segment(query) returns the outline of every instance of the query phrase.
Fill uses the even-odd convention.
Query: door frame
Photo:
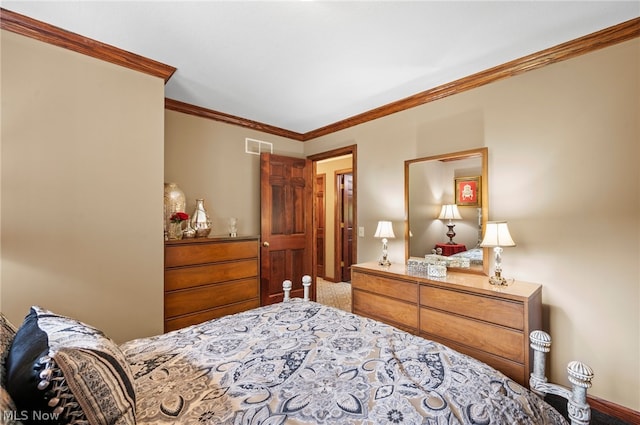
[[[340,148],[307,156],[307,159],[312,160],[312,168],[313,180],[317,174],[317,161],[328,159],[351,154],[352,158],[353,190],[353,224],[355,233],[353,240],[353,247],[352,245],[354,263],[358,262],[357,251],[358,241],[357,228],[358,230],[357,221],[357,146],[356,144]],[[314,213],[313,222],[313,235],[314,241],[317,237],[317,224],[315,215]],[[312,248],[314,259],[317,254],[315,245],[315,243]],[[315,196],[312,196],[314,204],[313,208],[314,212],[316,207],[315,203],[316,201]]]
[[[334,279],[338,282],[343,281],[343,270],[342,261],[344,257],[344,252],[343,247],[344,237],[339,218],[343,215],[341,210],[344,206],[341,199],[337,194],[341,193],[339,189],[340,184],[339,177],[343,175],[348,174],[352,176],[352,186],[353,184],[353,172],[352,167],[348,169],[336,170],[334,173],[334,189],[336,190],[336,196],[334,208],[334,250],[336,253],[334,260]],[[352,217],[352,222],[354,222],[355,217]],[[354,226],[353,231],[357,230]],[[352,235],[357,237],[357,234]]]
[[[316,276],[323,279],[326,277],[326,257],[325,253],[326,249],[326,184],[326,173],[316,174],[312,177],[314,182],[313,193],[314,202],[313,207],[314,214],[316,214],[313,223],[315,234],[312,230],[315,239],[312,252],[316,261]],[[323,229],[322,240],[322,244],[319,246],[318,231],[319,228]],[[320,189],[319,182],[321,178],[322,186]],[[320,193],[322,193],[322,197],[320,197]],[[322,250],[322,252],[318,252],[318,250]],[[320,262],[320,257],[323,260]]]

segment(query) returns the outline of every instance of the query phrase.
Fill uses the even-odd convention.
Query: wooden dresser
[[[178,240],[165,242],[164,303],[164,328],[166,332],[226,315],[254,308],[260,306],[259,265],[259,237],[213,237]]]
[[[533,360],[528,337],[532,330],[541,329],[541,285],[517,281],[506,287],[496,287],[489,284],[487,276],[455,272],[448,272],[446,279],[433,279],[408,274],[405,265],[393,264],[389,267],[383,267],[375,263],[352,265],[352,307],[354,313],[382,321],[407,331],[444,344],[458,351],[472,356],[494,367],[521,384],[528,386]]]

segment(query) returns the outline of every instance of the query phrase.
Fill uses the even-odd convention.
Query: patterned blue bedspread
[[[316,303],[294,300],[240,313],[154,337],[130,341],[121,346],[135,376],[138,424],[193,424],[262,425],[295,424],[566,424],[565,420],[552,408],[535,395],[489,366],[437,343],[404,332],[385,324]]]
[[[468,259],[472,265],[483,265],[483,249],[479,248],[473,248],[459,253],[457,253],[452,255],[451,258],[455,258],[459,257]]]

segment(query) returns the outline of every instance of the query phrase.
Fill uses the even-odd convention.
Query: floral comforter
[[[294,300],[248,311],[154,337],[131,341],[121,346],[135,376],[138,424],[200,424],[254,425],[301,424],[565,424],[565,420],[552,408],[532,393],[488,366],[437,343],[417,337],[381,323],[313,302]]]

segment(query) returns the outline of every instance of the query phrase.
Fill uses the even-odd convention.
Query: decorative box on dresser
[[[408,274],[404,264],[392,264],[389,268],[373,263],[352,265],[352,308],[354,313],[379,320],[434,341],[440,342],[458,351],[472,356],[494,367],[519,383],[528,386],[533,360],[528,338],[532,330],[541,329],[541,285],[527,282],[516,281],[505,287],[490,286],[487,276],[449,271],[446,278],[438,279]]]
[[[248,237],[218,237],[187,239],[165,242],[164,303],[164,328],[166,332],[222,316],[247,310],[260,306],[259,267],[259,239],[256,235]]]

